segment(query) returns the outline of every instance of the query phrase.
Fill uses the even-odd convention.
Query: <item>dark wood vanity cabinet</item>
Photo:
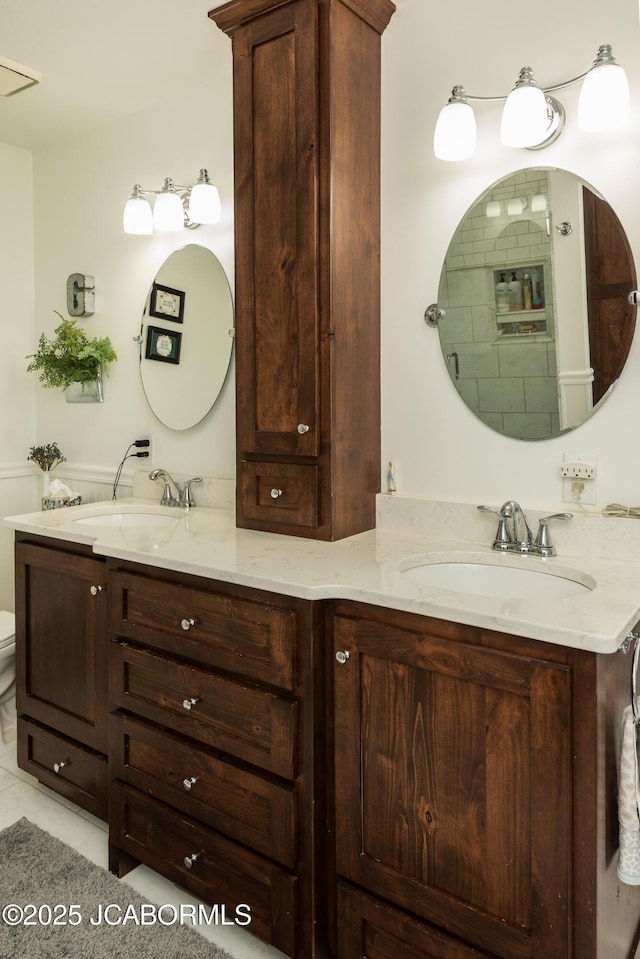
[[[110,685],[110,866],[121,875],[140,860],[212,904],[224,904],[230,921],[249,906],[251,917],[249,929],[287,955],[301,959],[326,956],[323,946],[327,932],[323,831],[325,805],[323,801],[324,707],[322,672],[314,660],[322,623],[320,608],[293,599],[117,563],[109,574]]]
[[[620,706],[628,694],[629,663],[627,656],[598,656],[426,618],[337,603],[333,620],[333,739],[335,790],[336,956],[340,959],[537,959],[627,959],[640,917],[640,892],[617,883],[616,746]]]
[[[106,628],[106,564],[87,548],[17,533],[15,549],[16,610],[16,651],[18,730],[18,764],[48,786],[103,819],[107,818],[107,655]]]
[[[375,526],[375,495],[380,485],[379,227],[380,211],[380,37],[396,7],[387,0],[233,0],[209,14],[233,41],[235,178],[237,450],[237,525],[328,540],[341,538]]]

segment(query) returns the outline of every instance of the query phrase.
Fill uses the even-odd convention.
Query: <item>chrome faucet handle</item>
[[[181,505],[187,508],[192,508],[196,506],[191,489],[191,484],[198,484],[203,482],[202,477],[197,476],[186,481],[182,486]]]
[[[572,518],[573,514],[566,512],[561,513],[557,513],[544,517],[539,520],[539,526],[534,545],[534,549],[537,554],[544,556],[552,556],[556,555],[556,549],[551,542],[547,525],[552,520],[567,520]]]
[[[512,537],[507,528],[507,523],[508,515],[502,510],[489,506],[483,505],[478,505],[477,510],[495,513],[499,518],[498,527],[495,536],[492,548],[496,550],[508,550],[512,545]]]
[[[153,481],[160,479],[164,481],[164,488],[160,503],[160,505],[171,506],[176,505],[178,501],[173,495],[171,487],[172,481],[178,490],[178,486],[168,472],[162,469],[154,469],[149,474],[149,479]]]

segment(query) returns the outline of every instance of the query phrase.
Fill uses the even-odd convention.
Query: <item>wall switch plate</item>
[[[560,470],[563,486],[563,492],[562,501],[568,503],[580,503],[586,505],[596,505],[596,497],[597,456],[593,454],[564,453]]]

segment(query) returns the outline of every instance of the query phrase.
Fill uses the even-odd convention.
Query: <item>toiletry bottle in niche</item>
[[[505,274],[500,272],[500,279],[496,286],[496,311],[499,313],[504,313],[509,312],[509,286],[505,279]]]
[[[534,270],[531,275],[532,287],[532,305],[533,309],[540,309],[544,307],[544,288],[542,274],[538,271]]]
[[[525,311],[532,309],[532,281],[530,275],[524,272],[522,281],[523,285],[523,307]]]
[[[523,295],[522,282],[518,279],[515,271],[512,271],[512,276],[508,285],[509,299],[509,307],[511,311],[523,311]]]

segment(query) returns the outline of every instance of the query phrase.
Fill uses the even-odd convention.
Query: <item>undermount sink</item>
[[[451,560],[431,560],[399,569],[404,576],[418,583],[456,592],[488,597],[530,599],[561,598],[583,594],[595,588],[595,582],[589,577],[562,567],[546,571],[501,563],[494,564],[475,561]]]
[[[116,511],[102,511],[83,515],[72,522],[77,525],[108,527],[166,527],[172,525],[183,515],[182,511],[171,511],[167,508],[155,510],[135,510],[127,511],[120,508]]]

